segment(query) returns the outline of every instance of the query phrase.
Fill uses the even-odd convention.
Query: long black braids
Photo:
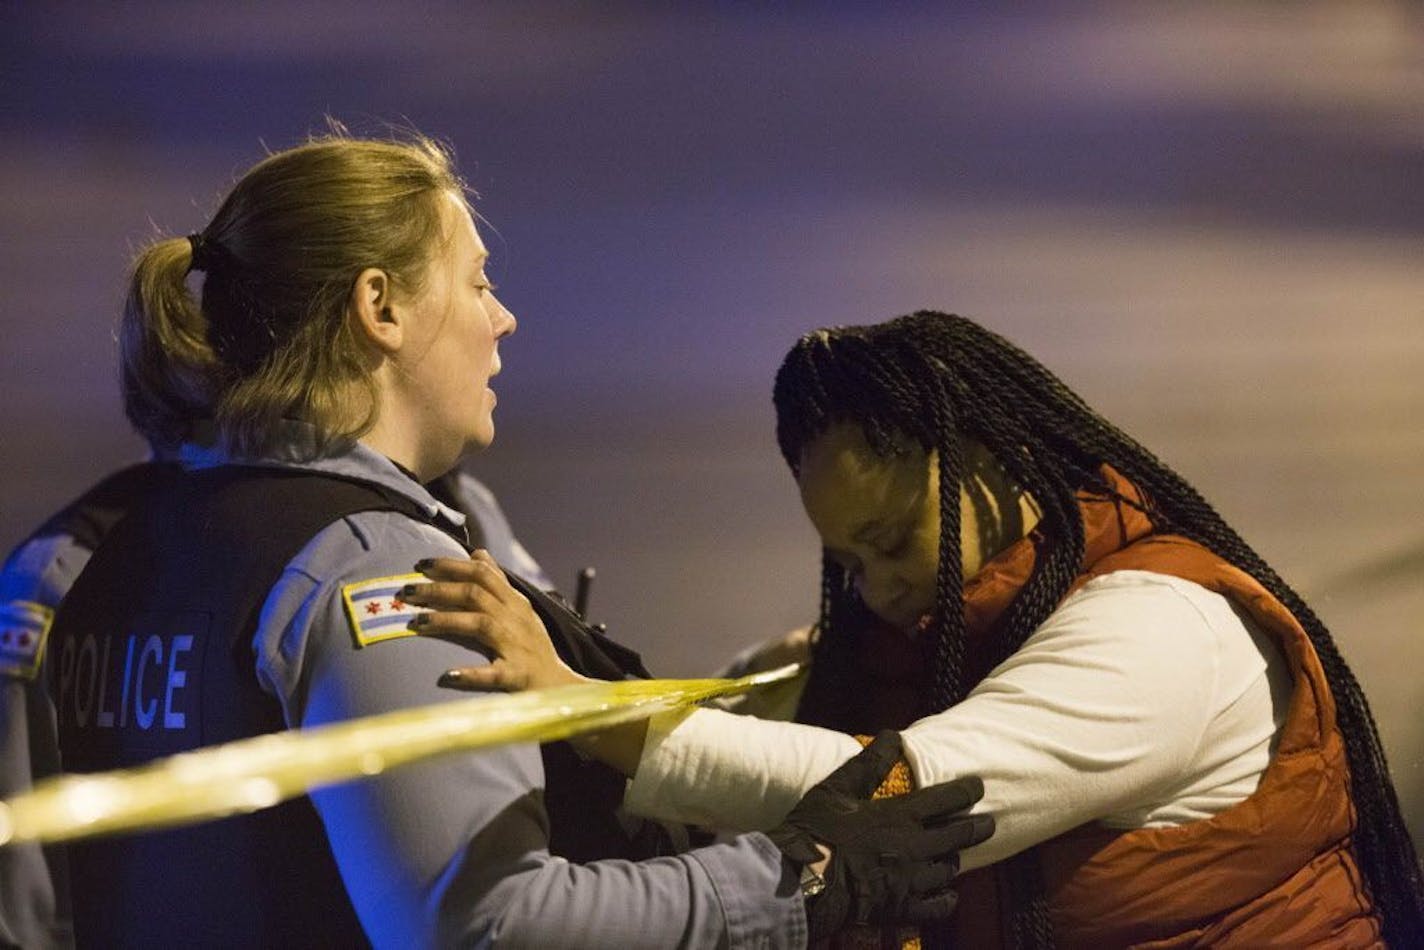
[[[1383,919],[1385,940],[1393,946],[1424,945],[1424,876],[1400,811],[1369,704],[1327,629],[1305,603],[1188,483],[1137,442],[1103,418],[1047,369],[1008,341],[962,317],[923,310],[882,324],[815,331],[797,341],[777,374],[774,396],[779,447],[793,473],[799,471],[802,451],[836,422],[859,424],[873,450],[888,457],[902,450],[906,439],[939,456],[941,531],[933,637],[934,688],[924,712],[940,710],[958,701],[996,664],[1014,652],[1060,602],[1080,570],[1085,539],[1077,491],[1114,495],[1099,469],[1106,462],[1138,487],[1147,501],[1143,508],[1158,530],[1186,535],[1252,576],[1277,598],[1307,631],[1329,683],[1345,743],[1357,820],[1353,841],[1363,874]],[[959,542],[959,500],[964,438],[980,442],[1041,509],[1034,572],[995,626],[983,655],[966,657]],[[842,729],[855,727],[844,711],[858,691],[852,630],[865,613],[844,570],[828,558],[823,560],[820,630],[801,718]],[[1052,946],[1052,935],[1036,861],[1029,852],[1012,860],[1007,871],[1013,900],[1005,931],[1016,947]]]

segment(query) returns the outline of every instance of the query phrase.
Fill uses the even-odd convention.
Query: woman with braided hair
[[[600,736],[586,745],[634,777],[626,803],[636,811],[729,827],[767,827],[803,788],[858,748],[847,734],[902,729],[906,763],[916,785],[970,773],[982,776],[996,837],[963,853],[955,933],[924,936],[959,946],[1424,946],[1424,886],[1366,699],[1327,630],[1306,605],[1185,480],[1093,410],[1035,359],[967,318],[924,311],[876,325],[827,329],[802,336],[782,363],[775,389],[779,444],[824,547],[821,617],[796,724],[759,721],[708,710],[656,718],[645,729]],[[464,614],[439,621],[481,638],[509,660],[458,675],[467,682],[545,686],[571,677],[501,641],[505,627]],[[498,614],[485,598],[470,597],[462,609]]]

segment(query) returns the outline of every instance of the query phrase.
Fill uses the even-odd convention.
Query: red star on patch
[[[28,647],[32,641],[30,634],[26,633],[22,633],[19,637],[18,642],[20,647]]]
[[[371,602],[366,605],[366,612],[371,615],[375,615],[379,613],[381,608],[378,602]]]
[[[404,609],[405,603],[398,598],[392,600],[391,605],[391,610],[396,611],[400,611]]]

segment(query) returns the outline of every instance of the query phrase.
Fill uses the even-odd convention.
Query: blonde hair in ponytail
[[[221,387],[222,369],[207,340],[208,324],[186,282],[191,261],[191,243],[185,238],[169,238],[152,243],[140,252],[134,264],[119,330],[121,381],[125,409],[131,424],[155,446],[171,449],[184,440],[193,421],[212,416],[212,399]]]
[[[159,240],[141,251],[135,263],[120,333],[125,410],[136,428],[158,446],[171,446],[184,437],[193,421],[211,418],[227,448],[240,454],[257,454],[270,446],[283,419],[298,418],[315,424],[320,446],[357,439],[375,423],[377,399],[367,351],[348,325],[346,307],[357,276],[369,266],[387,271],[398,293],[419,293],[435,246],[442,238],[441,193],[465,194],[447,150],[431,140],[389,141],[349,138],[338,128],[336,133],[269,156],[241,177],[203,232],[201,304],[187,288],[186,276],[193,264],[191,243],[183,238]]]

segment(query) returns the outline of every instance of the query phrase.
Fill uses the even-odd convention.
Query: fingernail
[[[425,558],[416,562],[415,566],[415,570],[422,573],[426,572],[434,566],[434,559]]]
[[[420,613],[411,618],[408,624],[411,627],[422,627],[427,625],[430,621],[430,615],[425,613]]]
[[[462,673],[457,669],[448,670],[441,674],[437,681],[437,686],[447,688],[456,686],[462,683],[464,678]]]
[[[419,597],[420,593],[419,589],[420,585],[409,584],[402,587],[398,593],[400,599],[408,601],[414,598]]]

